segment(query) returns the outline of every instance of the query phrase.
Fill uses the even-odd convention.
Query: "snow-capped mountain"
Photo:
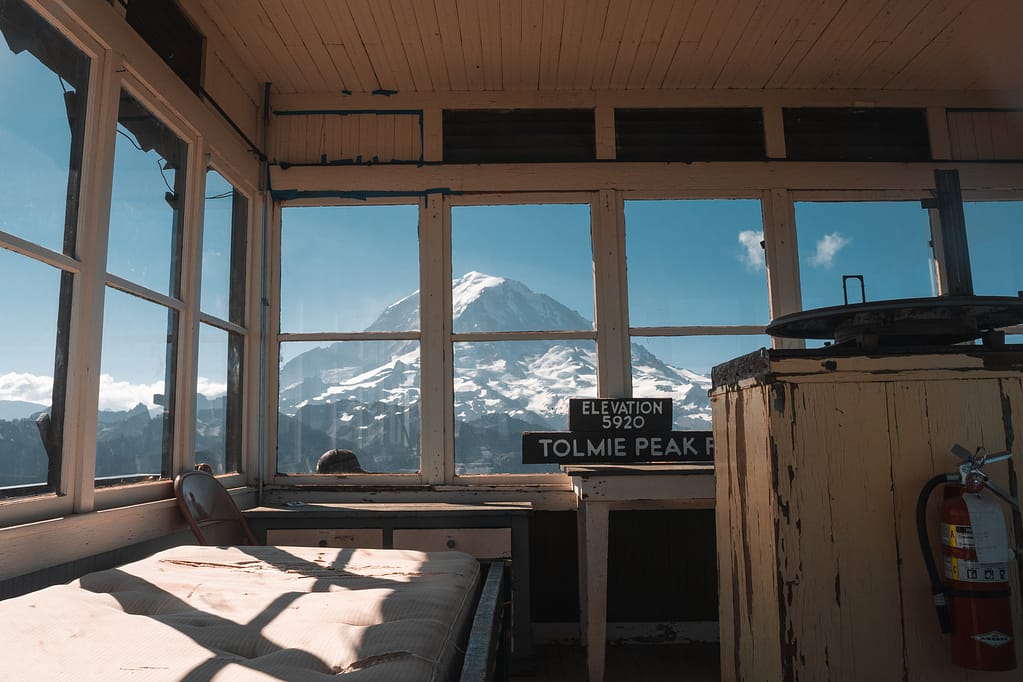
[[[279,453],[283,470],[304,471],[328,447],[350,447],[376,460],[377,470],[415,470],[418,464],[419,345],[414,341],[337,342],[299,355],[281,367]],[[496,471],[521,470],[519,436],[523,430],[566,430],[569,398],[596,395],[596,347],[591,340],[459,342],[454,347],[454,410],[459,447],[481,453],[479,467],[469,467],[461,473],[497,466]],[[453,330],[457,332],[592,330],[592,323],[546,294],[536,293],[521,282],[472,271],[453,282]],[[667,365],[638,344],[632,344],[635,395],[672,395],[676,428],[710,429],[709,378]],[[401,331],[419,328],[419,295],[418,291],[388,306],[366,331]],[[401,465],[391,461],[395,453],[394,434],[410,449]]]

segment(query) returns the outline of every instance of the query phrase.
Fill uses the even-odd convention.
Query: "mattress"
[[[0,602],[0,622],[4,622],[2,680],[308,680],[343,679],[353,682],[444,680],[458,678],[460,638],[470,625],[480,570],[477,560],[460,552],[292,547],[215,547],[181,546],[115,569],[88,574],[76,581]]]

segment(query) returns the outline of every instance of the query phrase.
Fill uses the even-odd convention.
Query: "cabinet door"
[[[468,528],[464,529],[393,529],[393,544],[395,548],[429,551],[460,551],[481,559],[498,559],[511,558],[511,528]]]
[[[267,544],[279,546],[314,546],[340,548],[367,548],[378,549],[383,547],[383,529],[267,529]]]

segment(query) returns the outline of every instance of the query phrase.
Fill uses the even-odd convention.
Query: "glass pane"
[[[978,295],[1015,296],[1023,289],[1023,201],[1006,201],[1002,202],[967,202],[964,206],[974,292]]]
[[[711,387],[711,368],[758,349],[771,347],[771,337],[764,335],[716,335],[711,336],[661,337],[633,337],[631,347],[633,397],[669,397],[673,398],[673,427],[677,430],[709,430],[711,426],[711,412],[708,392]]]
[[[625,202],[626,236],[630,323],[631,327],[709,325],[765,324],[770,320],[764,252],[759,243],[763,240],[761,209],[759,200],[660,200]]]
[[[403,331],[419,329],[418,298],[402,298],[419,288],[418,206],[287,207],[282,210],[281,246],[281,332],[312,332]]]
[[[0,229],[59,252],[74,255],[73,232],[77,214],[78,180],[80,172],[89,60],[66,39],[19,0],[9,0],[0,5],[0,28],[4,40],[0,42],[0,86],[5,104],[0,109],[0,206]]]
[[[128,93],[122,90],[118,119],[111,204],[108,262],[108,272],[163,294],[179,297],[179,268],[186,173],[187,145]]]
[[[208,463],[215,474],[239,470],[241,427],[241,336],[201,323],[199,335],[198,372],[196,399],[195,464]]]
[[[169,477],[172,434],[171,402],[174,394],[173,385],[175,343],[177,331],[177,315],[175,311],[108,287],[105,303],[99,399],[96,475],[98,485]]]
[[[244,324],[244,296],[246,255],[247,199],[215,170],[207,170],[204,207],[201,301],[201,310],[209,315],[238,324]]]
[[[457,474],[536,473],[553,473],[561,471],[557,465],[524,465],[521,461],[521,434],[525,431],[566,431],[568,424],[568,398],[596,396],[596,344],[592,341],[515,341],[454,344],[455,461]]]
[[[454,332],[477,332],[593,329],[593,269],[588,205],[548,205],[535,205],[454,207],[451,212],[453,291]]]
[[[278,471],[282,473],[315,473],[320,456],[333,449],[345,449],[353,452],[359,465],[350,472],[395,473],[413,473],[419,471],[420,425],[420,353],[418,341],[344,341],[328,344],[305,342],[281,343],[281,357],[278,426]]]
[[[798,241],[798,251],[803,309],[807,310],[845,304],[842,275],[863,275],[866,301],[936,296],[929,218],[918,202],[850,202],[818,203],[796,202],[795,207]],[[862,301],[858,282],[850,280],[848,294],[850,304]]]
[[[17,320],[17,324],[0,325],[0,497],[38,491],[40,486],[47,486],[51,457],[56,472],[60,468],[62,396],[54,399],[54,393],[62,393],[63,377],[58,377],[57,392],[54,385],[55,352],[58,342],[58,315],[61,292],[61,271],[4,249],[0,249],[0,314],[6,320]],[[24,295],[26,291],[33,292],[29,298]],[[48,483],[56,485],[56,477]]]

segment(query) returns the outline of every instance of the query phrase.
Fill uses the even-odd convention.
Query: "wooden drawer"
[[[463,529],[393,529],[393,548],[412,549],[426,551],[461,551],[480,559],[496,559],[511,558],[511,528],[467,528]]]
[[[371,529],[266,529],[267,545],[292,546],[314,546],[340,548],[383,548],[383,533],[382,529],[373,528]]]

